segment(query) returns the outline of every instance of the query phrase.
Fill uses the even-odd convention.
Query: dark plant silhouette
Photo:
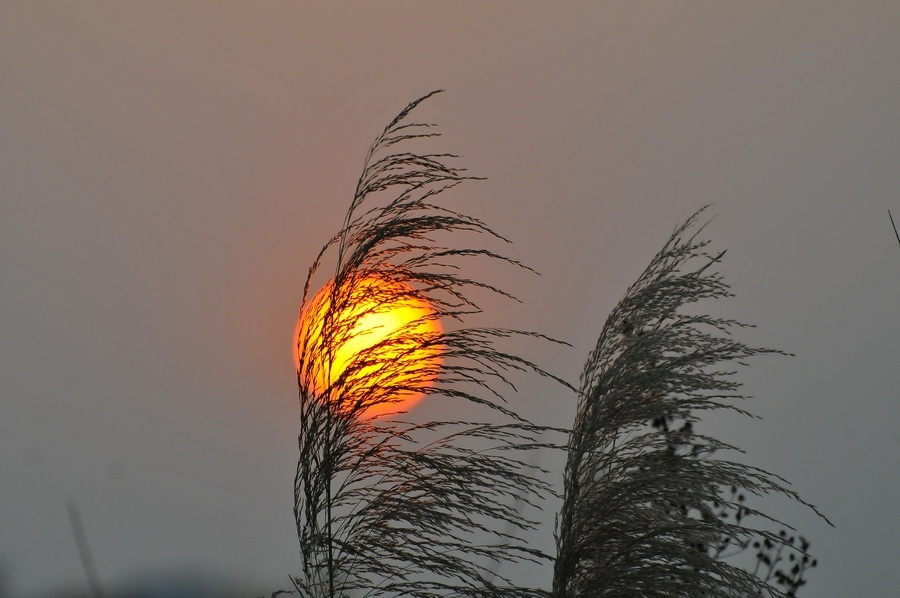
[[[890,220],[896,237],[898,241],[899,244],[900,242],[900,232],[898,232],[898,230],[891,213],[889,209],[888,211]]]
[[[582,373],[576,419],[569,437],[563,504],[558,520],[553,596],[738,596],[774,592],[769,578],[745,571],[724,558],[732,547],[745,548],[753,535],[761,535],[763,544],[781,547],[788,543],[783,535],[754,531],[743,524],[748,514],[779,522],[745,506],[740,491],[759,496],[776,492],[803,502],[781,479],[759,469],[716,457],[716,452],[735,448],[719,439],[695,431],[701,412],[724,409],[750,415],[737,405],[739,385],[730,369],[753,356],[777,351],[752,348],[732,338],[731,332],[746,325],[687,309],[695,302],[730,296],[729,288],[716,269],[725,252],[710,253],[695,224],[703,209],[679,227],[610,314]],[[731,487],[731,498],[723,491]]]
[[[702,210],[679,227],[611,313],[586,364],[577,389],[504,347],[519,338],[558,342],[534,332],[468,326],[483,292],[512,298],[500,288],[462,275],[469,260],[487,260],[520,268],[524,265],[485,248],[457,248],[457,239],[477,239],[478,234],[505,241],[484,223],[435,203],[438,195],[472,178],[454,164],[455,155],[415,151],[425,138],[438,136],[432,125],[406,121],[411,111],[436,91],[410,104],[385,129],[372,145],[341,231],[328,242],[310,268],[300,313],[318,315],[315,323],[298,328],[300,423],[298,468],[295,480],[295,518],[303,557],[302,575],[291,579],[300,594],[317,597],[397,595],[430,598],[449,596],[708,596],[793,595],[810,565],[806,540],[746,527],[748,517],[771,523],[777,521],[745,505],[744,495],[782,494],[803,502],[780,478],[753,467],[718,458],[730,445],[695,431],[703,410],[727,409],[743,413],[731,369],[758,354],[779,352],[748,347],[730,336],[741,324],[686,309],[698,302],[729,296],[729,288],[716,269],[724,253],[711,253],[696,224]],[[572,430],[555,430],[523,420],[506,400],[517,375],[545,375],[559,382],[559,393],[577,398],[577,414]],[[334,356],[364,315],[385,311],[398,293],[433,307],[421,320],[440,319],[445,330],[424,329],[414,321],[337,367]],[[420,424],[404,422],[402,412],[372,419],[364,414],[375,405],[391,405],[412,392],[440,398],[468,417]],[[557,555],[547,555],[527,545],[519,533],[536,525],[522,514],[522,505],[540,506],[551,498],[563,499],[556,526]],[[532,562],[546,567],[553,590],[523,587],[496,573],[499,563]],[[528,464],[533,450],[565,450],[568,454],[560,498],[546,472]],[[334,270],[322,285],[328,303],[322,311],[310,307],[310,289],[326,255],[334,254]],[[746,571],[729,560],[753,543],[760,555],[757,571]],[[375,278],[397,283],[388,291],[368,282]],[[442,362],[420,358],[423,351],[440,351]],[[779,568],[784,559],[799,558],[797,570]]]
[[[449,163],[455,156],[394,151],[396,145],[436,135],[428,125],[403,122],[421,99],[408,106],[379,136],[369,153],[343,228],[325,247],[309,272],[312,279],[326,250],[336,249],[336,266],[329,287],[328,305],[314,334],[299,334],[300,452],[295,485],[295,514],[304,563],[298,587],[313,596],[374,595],[444,596],[537,595],[491,573],[492,563],[547,560],[509,531],[534,526],[513,506],[519,501],[535,504],[552,489],[524,459],[522,452],[540,447],[539,428],[521,419],[503,402],[510,372],[525,371],[548,375],[534,364],[497,348],[495,341],[514,336],[544,337],[533,333],[461,325],[479,310],[471,291],[485,290],[507,296],[501,289],[459,275],[461,260],[485,258],[521,267],[517,262],[484,249],[459,249],[441,246],[433,240],[443,234],[473,232],[499,237],[481,222],[432,203],[437,195],[469,178]],[[403,284],[409,296],[433,306],[435,318],[461,324],[455,329],[431,333],[417,331],[414,322],[369,349],[359,352],[341,372],[331,372],[335,353],[364,314],[384,310],[396,295],[364,282],[374,276]],[[502,422],[451,421],[408,424],[386,418],[370,420],[360,416],[373,405],[394,402],[401,393],[424,393],[494,411]],[[417,359],[417,348],[441,347],[442,365]],[[362,313],[339,318],[362,303],[371,306]],[[378,195],[388,195],[388,200],[375,206]],[[325,388],[317,388],[316,380],[329,380]]]

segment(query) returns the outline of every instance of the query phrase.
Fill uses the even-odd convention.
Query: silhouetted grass
[[[711,252],[698,224],[702,209],[678,228],[610,314],[576,388],[505,348],[512,338],[556,342],[536,332],[468,326],[471,317],[481,312],[476,295],[485,292],[512,297],[491,283],[464,276],[473,258],[525,269],[525,265],[482,247],[458,247],[453,242],[474,233],[506,241],[484,223],[438,203],[439,195],[473,178],[456,165],[456,155],[415,151],[423,139],[439,135],[433,125],[407,121],[412,111],[435,91],[410,104],[381,133],[369,151],[342,229],[327,243],[309,270],[302,306],[305,310],[313,280],[326,258],[334,260],[328,285],[329,305],[317,325],[320,335],[303,333],[297,338],[300,411],[299,457],[295,485],[295,518],[303,557],[302,574],[292,579],[296,592],[311,596],[559,596],[707,596],[794,595],[810,565],[807,541],[766,531],[777,519],[745,506],[744,495],[780,494],[803,503],[779,476],[720,457],[733,446],[695,430],[703,411],[724,409],[746,414],[732,370],[756,355],[780,352],[746,346],[731,335],[745,325],[684,308],[731,295],[718,270],[724,252]],[[364,313],[384,311],[395,295],[362,282],[374,276],[401,282],[409,296],[432,305],[435,317],[456,327],[423,333],[414,322],[367,350],[360,351],[341,372],[332,371],[333,357]],[[515,391],[512,378],[523,373],[556,379],[560,395],[578,399],[577,415],[571,430],[555,430],[523,419],[506,397]],[[546,555],[527,544],[521,533],[537,525],[522,515],[522,504],[541,507],[554,496],[554,475],[527,464],[526,453],[541,449],[567,451],[561,507],[556,526],[557,555]],[[409,424],[397,416],[368,419],[361,415],[374,405],[393,404],[406,393],[423,393],[484,418]],[[546,567],[553,590],[522,587],[495,572],[504,561]],[[760,556],[756,571],[743,570],[729,559],[753,543]],[[443,363],[419,359],[417,350],[441,349]],[[779,565],[789,553],[801,564],[785,573]],[[370,304],[366,312],[342,318],[348,306]],[[762,530],[746,527],[750,517],[764,523]]]

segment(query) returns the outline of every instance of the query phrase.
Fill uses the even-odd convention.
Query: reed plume
[[[336,265],[328,288],[328,304],[313,334],[298,334],[300,419],[299,457],[295,483],[295,515],[303,558],[303,575],[296,585],[311,596],[523,596],[542,594],[537,590],[522,589],[495,573],[496,562],[549,561],[549,557],[528,546],[513,532],[534,527],[517,506],[536,503],[552,489],[539,471],[527,464],[525,453],[540,447],[541,428],[521,419],[505,401],[513,371],[549,375],[529,361],[498,348],[497,341],[514,337],[546,337],[528,332],[465,326],[465,320],[480,312],[473,290],[511,297],[496,286],[462,276],[462,261],[481,258],[523,268],[520,263],[484,248],[453,248],[435,241],[443,235],[469,232],[504,240],[482,222],[434,203],[436,197],[472,177],[451,165],[454,155],[401,151],[398,147],[438,135],[431,124],[407,122],[408,113],[433,93],[410,104],[384,130],[370,149],[342,230],[326,244],[310,270],[303,298],[306,305],[311,281],[329,249],[336,250]],[[457,323],[457,328],[424,333],[415,321],[353,357],[342,372],[331,372],[337,347],[346,341],[360,317],[384,310],[397,296],[364,283],[374,276],[402,284],[406,298],[426,302],[434,312],[421,317]],[[456,420],[411,424],[387,416],[371,419],[362,416],[374,406],[396,403],[398,395],[420,393],[459,405],[463,413],[494,413],[483,421]],[[440,348],[441,364],[415,358],[418,351]],[[339,317],[361,304],[369,306],[350,317]]]
[[[558,343],[536,332],[470,326],[484,293],[515,299],[496,285],[464,276],[466,264],[478,259],[526,270],[524,264],[486,248],[456,247],[457,238],[506,240],[481,221],[448,208],[436,201],[459,184],[477,179],[456,166],[456,155],[416,151],[422,141],[439,135],[432,124],[410,121],[410,113],[435,91],[409,104],[378,136],[370,150],[341,230],[325,245],[309,270],[300,313],[316,321],[298,326],[297,346],[300,411],[299,456],[294,487],[295,518],[302,554],[302,575],[292,579],[298,592],[311,597],[376,596],[451,597],[790,596],[803,584],[809,543],[765,530],[781,522],[747,505],[745,495],[779,494],[803,502],[779,476],[720,457],[735,447],[696,430],[705,411],[730,410],[745,414],[733,369],[756,356],[781,352],[749,347],[732,336],[744,324],[707,315],[694,304],[729,297],[730,289],[718,270],[724,252],[712,252],[701,234],[701,209],[678,228],[609,315],[576,388],[505,347],[526,339]],[[578,402],[572,429],[556,430],[524,420],[506,398],[515,393],[515,376],[542,375],[557,381],[560,394]],[[365,316],[386,311],[397,298],[426,303],[431,310],[337,366],[336,354]],[[544,507],[549,498],[562,504],[556,520],[556,556],[544,554],[521,538],[538,523],[523,515],[523,506]],[[418,424],[404,421],[400,398],[419,393],[473,416]],[[552,572],[552,589],[523,587],[496,572],[503,563],[533,563]],[[548,473],[528,463],[534,450],[564,450],[567,458],[560,494]],[[734,564],[733,553],[748,550],[754,540],[763,567],[750,572]],[[315,302],[308,296],[324,260],[333,259],[334,269]],[[785,572],[777,565],[788,552],[803,560],[804,569]],[[397,413],[369,417],[375,406]],[[443,321],[445,328],[421,326],[428,321]],[[763,524],[758,530],[747,526],[752,518]],[[370,281],[390,281],[384,288]]]

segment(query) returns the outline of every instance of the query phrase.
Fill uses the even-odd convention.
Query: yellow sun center
[[[349,396],[331,396],[332,401],[344,401],[344,408],[353,408],[349,404],[361,399],[367,406],[361,415],[366,418],[408,410],[424,397],[423,391],[433,386],[441,358],[439,346],[434,343],[442,329],[429,303],[412,295],[412,288],[402,282],[373,274],[356,283],[350,293],[338,293],[338,309],[331,310],[333,282],[326,284],[315,296],[299,319],[295,336],[297,343],[295,360],[301,380],[317,394],[321,394],[341,380],[340,388]]]

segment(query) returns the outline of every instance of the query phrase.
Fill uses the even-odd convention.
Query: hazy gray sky
[[[900,250],[886,211],[900,215],[900,3],[734,2],[536,4],[519,2],[471,3],[2,3],[0,15],[0,570],[14,596],[86,586],[66,515],[65,500],[78,502],[101,578],[110,586],[149,572],[194,569],[278,589],[300,566],[291,508],[297,421],[291,338],[306,270],[322,244],[339,228],[370,142],[405,103],[437,87],[449,90],[421,107],[420,117],[442,125],[444,146],[476,174],[490,177],[445,197],[453,206],[483,219],[515,242],[511,253],[543,273],[541,277],[494,275],[525,304],[494,304],[491,323],[539,330],[573,343],[573,349],[545,347],[532,357],[573,381],[608,312],[681,219],[710,202],[717,217],[708,230],[717,247],[729,250],[724,269],[738,296],[715,310],[759,325],[746,340],[796,353],[796,358],[762,358],[742,374],[762,421],[717,418],[707,429],[748,449],[750,461],[784,475],[838,525],[833,530],[799,507],[775,508],[811,538],[819,563],[803,596],[892,596],[900,582],[895,553],[899,529]],[[533,388],[514,398],[519,409],[535,420],[565,426],[575,411],[572,399]],[[427,417],[440,407],[423,403],[417,416]]]

